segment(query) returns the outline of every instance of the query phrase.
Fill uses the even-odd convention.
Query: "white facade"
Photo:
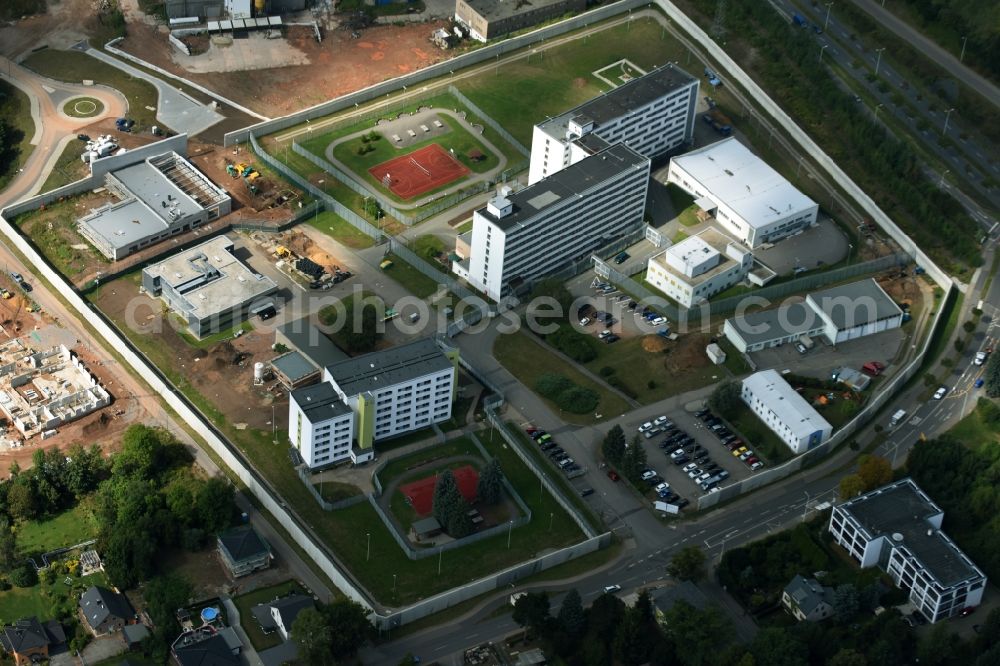
[[[318,384],[291,392],[289,404],[289,438],[291,443],[299,452],[304,462],[311,468],[328,466],[351,458],[355,415],[328,384]]]
[[[622,144],[617,144],[521,191],[492,199],[485,208],[475,211],[467,268],[459,261],[452,267],[457,273],[467,275],[468,282],[494,300],[504,297],[514,281],[536,279],[561,267],[569,261],[581,258],[641,225],[649,180],[650,160]]]
[[[753,254],[743,246],[713,230],[707,230],[701,234],[690,237],[651,257],[647,263],[646,281],[686,308],[706,300],[743,280],[753,266]]]
[[[931,623],[956,615],[963,609],[980,605],[986,583],[986,575],[940,530],[944,514],[911,479],[907,478],[875,490],[834,507],[828,528],[835,540],[863,567],[878,566],[886,572],[897,586],[907,591],[911,602]]]
[[[710,145],[671,159],[668,174],[668,180],[696,198],[701,206],[711,213],[727,232],[750,248],[781,239],[815,223],[818,212],[818,204],[810,199],[754,154],[733,136]]]
[[[528,184],[533,184],[593,154],[602,145],[626,144],[643,156],[654,159],[693,141],[695,108],[699,81],[671,63],[640,77],[632,80],[557,117],[535,125],[533,131]],[[591,134],[600,140],[592,143],[586,139]]]
[[[832,433],[832,426],[774,370],[763,370],[748,377],[742,381],[741,398],[751,409],[794,453],[799,454],[826,441]]]

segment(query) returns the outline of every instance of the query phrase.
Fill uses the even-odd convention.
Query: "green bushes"
[[[596,347],[597,343],[593,338],[574,329],[569,323],[564,323],[553,333],[546,336],[546,341],[575,361],[582,363],[588,362],[596,358],[598,354]]]
[[[599,395],[593,390],[577,385],[564,376],[556,373],[547,373],[540,376],[535,384],[535,390],[544,397],[554,402],[561,409],[577,414],[583,414],[591,412],[597,407],[599,400]]]

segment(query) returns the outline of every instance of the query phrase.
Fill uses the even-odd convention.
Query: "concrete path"
[[[82,42],[72,48],[119,69],[137,78],[145,80],[158,90],[157,119],[167,127],[178,133],[184,133],[194,136],[223,120],[223,116],[210,107],[202,104],[159,78],[121,61],[99,50],[90,47],[88,43]]]

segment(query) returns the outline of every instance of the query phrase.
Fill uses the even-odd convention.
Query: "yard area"
[[[30,588],[13,587],[0,594],[0,624],[7,625],[18,619],[34,615],[43,621],[74,613],[80,595],[89,587],[93,585],[108,586],[108,581],[102,571],[85,577],[70,577],[70,585],[65,584],[65,576],[49,584],[41,582]]]
[[[80,142],[71,142],[66,145],[40,191],[46,192],[79,180],[89,175],[89,166],[80,159],[82,150]]]
[[[519,332],[498,336],[495,342],[493,352],[496,359],[523,384],[534,391],[536,382],[543,374],[554,373],[563,375],[575,384],[594,391],[601,397],[595,413],[577,414],[562,412],[555,403],[545,398],[541,398],[552,411],[561,413],[561,418],[572,423],[588,425],[618,416],[629,410],[629,404],[619,396],[601,385],[593,381],[575,368],[568,365],[544,346],[537,344],[528,338],[529,333]]]
[[[727,419],[734,428],[743,438],[745,442],[751,443],[754,451],[761,454],[764,459],[772,465],[780,464],[792,458],[793,454],[786,444],[777,437],[744,403],[740,402],[737,407],[735,415]]]
[[[30,155],[34,148],[30,142],[34,134],[34,124],[30,111],[30,101],[25,93],[18,88],[4,81],[0,81],[0,120],[10,128],[12,149],[16,154],[9,163],[0,163],[0,168],[6,167],[4,171],[0,172],[0,190],[4,189]]]
[[[439,285],[437,281],[429,277],[397,255],[389,253],[384,256],[391,261],[393,265],[384,269],[384,273],[420,299],[426,299],[438,291]]]
[[[664,32],[658,23],[650,19],[638,19],[607,29],[599,34],[578,39],[517,61],[502,64],[503,74],[491,71],[460,81],[456,86],[477,105],[526,145],[530,145],[533,124],[548,116],[556,116],[606,91],[609,86],[592,74],[624,57],[647,72],[668,61],[683,62],[688,51]]]
[[[162,125],[155,118],[158,99],[157,90],[146,81],[132,77],[125,72],[83,53],[49,49],[33,52],[21,64],[42,75],[58,80],[78,84],[87,79],[116,89],[126,97],[129,103],[129,115],[136,123],[135,131],[147,131],[154,125]],[[155,109],[150,111],[147,107]]]
[[[17,533],[17,544],[19,549],[26,553],[35,553],[39,554],[80,543],[96,537],[96,528],[91,512],[83,503],[55,517],[45,521],[30,521],[23,525]]]
[[[364,249],[374,246],[374,240],[334,213],[329,211],[319,213],[307,222],[308,225],[324,233],[343,245],[353,249]]]
[[[108,195],[85,194],[47,205],[44,210],[29,211],[15,218],[12,223],[19,226],[41,253],[45,255],[57,270],[72,280],[77,276],[90,274],[96,270],[101,270],[109,264],[108,260],[94,249],[76,230],[76,219],[111,199]]]
[[[265,635],[250,610],[256,605],[295,593],[307,594],[307,593],[296,581],[288,581],[270,587],[262,588],[234,598],[234,603],[240,614],[240,625],[250,639],[255,650],[259,651],[277,646],[281,643],[281,637],[277,631]]]

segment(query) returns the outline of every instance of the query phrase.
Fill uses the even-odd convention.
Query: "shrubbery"
[[[599,402],[599,395],[593,390],[577,385],[563,375],[552,373],[547,373],[540,376],[535,385],[535,390],[544,397],[555,402],[560,409],[577,414],[585,414],[595,410]]]
[[[574,329],[568,323],[564,323],[553,333],[546,336],[546,341],[575,361],[582,363],[589,362],[597,357],[596,342],[593,338]]]

